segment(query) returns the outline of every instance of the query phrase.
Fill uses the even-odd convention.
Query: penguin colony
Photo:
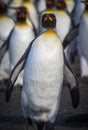
[[[29,0],[0,0],[0,80],[8,79],[8,83],[6,91],[6,101],[9,102],[10,98],[14,85],[18,85],[22,86],[21,97],[21,106],[24,118],[27,120],[28,124],[26,125],[26,129],[30,128],[30,126],[37,130],[41,130],[46,129],[46,125],[50,123],[52,127],[50,129],[55,129],[53,124],[56,118],[58,111],[60,107],[60,103],[61,99],[64,79],[65,78],[67,84],[70,92],[73,108],[77,108],[79,104],[79,89],[76,75],[75,74],[71,67],[71,57],[74,57],[74,53],[76,50],[80,60],[80,69],[81,77],[85,77],[88,76],[88,47],[87,43],[88,43],[87,37],[88,33],[88,0]],[[9,67],[7,64],[8,61]]]

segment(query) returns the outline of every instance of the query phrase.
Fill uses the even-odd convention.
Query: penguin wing
[[[34,40],[29,44],[29,47],[28,47],[23,55],[17,63],[13,69],[10,75],[10,76],[7,87],[6,92],[6,101],[9,102],[12,91],[15,83],[19,75],[19,74],[24,68],[28,54],[29,54],[32,44]]]
[[[69,88],[71,96],[73,108],[77,108],[79,104],[79,90],[77,78],[71,67],[67,61],[65,57],[65,70],[64,74],[67,82],[67,84]]]
[[[79,32],[79,23],[78,25],[73,28],[75,29],[73,29],[68,33],[63,42],[63,44],[64,50],[68,44],[71,43],[72,39],[73,40],[78,36]]]
[[[0,65],[1,63],[3,58],[5,54],[8,49],[9,44],[9,40],[13,31],[13,29],[5,42],[4,42],[0,49]]]

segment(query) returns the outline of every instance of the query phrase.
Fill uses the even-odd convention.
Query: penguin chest
[[[47,116],[47,115],[43,113],[48,113],[48,114],[52,113],[52,115],[55,113],[58,102],[58,98],[60,98],[61,94],[63,78],[63,52],[61,44],[57,37],[55,39],[51,36],[50,38],[43,35],[39,37],[36,39],[28,56],[24,71],[24,80],[23,93],[25,93],[28,101],[29,110],[31,111],[32,115],[31,114],[29,115],[33,117],[32,118],[43,120],[46,120]],[[38,114],[37,112],[40,111],[40,114]],[[24,95],[25,94],[22,94],[22,98]],[[24,98],[22,99],[25,100]],[[23,101],[25,102],[27,101]],[[59,108],[59,105],[58,106]]]
[[[13,32],[10,38],[9,43],[9,54],[10,58],[11,68],[15,67],[14,66],[23,54],[32,40],[34,39],[34,32],[28,27],[20,28],[16,27]]]
[[[56,31],[62,42],[63,42],[64,39],[68,33],[71,27],[71,21],[69,16],[63,11],[56,11],[55,14],[57,22],[56,25]]]
[[[11,31],[14,26],[14,23],[10,18],[6,17],[2,17],[4,18],[0,18],[0,42],[2,39],[3,43],[8,37]]]
[[[87,16],[85,15],[82,19],[80,25],[79,33],[78,42],[78,48],[80,52],[80,54],[84,56],[88,59],[88,14]]]

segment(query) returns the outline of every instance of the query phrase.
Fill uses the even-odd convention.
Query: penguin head
[[[7,8],[6,4],[2,3],[0,3],[0,14],[6,14],[7,12]]]
[[[54,14],[44,14],[42,17],[42,27],[47,29],[52,28],[53,30],[56,26],[56,18]]]
[[[88,10],[88,0],[84,1],[80,1],[85,4],[85,10]]]
[[[28,14],[28,12],[26,8],[27,7],[22,6],[20,7],[10,7],[13,9],[17,12],[17,21],[20,22],[25,22]]]
[[[54,4],[54,0],[46,0],[46,7],[49,8],[53,8]]]
[[[66,3],[62,0],[56,0],[55,4],[56,8],[62,10],[66,9]]]

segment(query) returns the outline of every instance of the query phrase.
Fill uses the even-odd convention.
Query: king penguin
[[[47,9],[46,8],[46,0],[38,0],[37,5],[37,9],[40,14],[43,10]]]
[[[30,120],[28,120],[31,126],[33,126],[32,125],[37,127],[37,130],[41,130],[45,127],[47,122],[54,123],[57,113],[60,107],[60,104],[62,92],[62,87],[64,75],[64,65],[67,73],[67,76],[70,82],[69,83],[71,89],[72,95],[72,99],[74,96],[75,100],[72,101],[76,103],[74,104],[73,102],[75,108],[78,106],[79,102],[79,96],[77,83],[75,78],[72,72],[64,63],[64,58],[63,47],[61,42],[58,36],[54,30],[53,29],[55,28],[56,24],[56,19],[54,14],[44,14],[42,17],[42,26],[47,29],[46,31],[40,34],[29,44],[29,46],[23,55],[14,68],[11,74],[9,82],[6,93],[6,100],[8,103],[15,82],[21,70],[24,68],[23,85],[22,91],[21,94],[21,105],[24,118],[28,119]],[[77,90],[75,91],[73,93],[73,90]]]
[[[3,46],[6,47],[4,46],[6,45],[10,46],[8,48],[9,52],[10,66],[10,72],[11,72],[17,62],[23,54],[26,49],[31,41],[35,38],[35,34],[33,30],[33,27],[29,26],[29,23],[28,25],[26,21],[27,15],[27,9],[24,7],[21,7],[17,8],[12,8],[15,9],[17,12],[17,23],[11,33],[9,37],[8,38],[8,44],[6,44]],[[23,83],[23,75],[21,74],[16,84],[22,85]]]
[[[11,0],[8,2],[8,6],[13,7],[20,7],[22,4],[23,0]],[[17,22],[16,19],[16,11],[9,8],[8,9],[8,16],[12,18],[15,22]]]
[[[85,9],[85,4],[82,3],[81,0],[80,0],[76,0],[75,3],[75,7],[73,13],[73,17],[74,23],[75,25],[80,24],[80,21],[83,13]],[[83,2],[84,1],[86,0],[82,0]]]
[[[54,0],[46,0],[46,9],[41,12],[40,15],[39,19],[40,19],[39,29],[39,33],[43,32],[47,29],[45,28],[43,28],[42,25],[41,18],[42,20],[42,15],[47,14],[47,13],[50,14],[54,14]]]
[[[67,7],[67,11],[71,14],[75,7],[75,0],[64,0],[66,4]]]
[[[38,18],[39,20],[38,12],[35,5],[34,4],[34,3],[29,0],[24,0],[23,4],[21,5],[25,7],[26,7],[29,13],[29,16],[35,27],[38,33],[39,29],[39,23]]]
[[[0,3],[0,48],[4,43],[5,41],[6,43],[7,38],[9,35],[11,31],[15,25],[14,21],[9,17],[7,15],[7,5],[3,3]],[[8,72],[9,68],[9,62],[8,51],[5,55],[5,57],[4,57],[1,65],[0,66],[0,80],[7,79],[9,76],[9,70]]]
[[[66,5],[64,1],[60,0],[57,0],[55,4],[56,6],[55,15],[57,20],[56,27],[56,31],[62,42],[63,42],[66,36],[70,30],[71,28],[71,23],[72,25],[71,20],[71,18],[70,17],[65,10],[66,9]]]
[[[85,5],[85,11],[83,13],[80,23],[79,33],[78,40],[78,46],[77,49],[78,47],[78,52],[80,60],[80,65],[81,77],[85,77],[88,76],[88,38],[87,40],[88,36],[88,0],[84,1],[82,1]]]

